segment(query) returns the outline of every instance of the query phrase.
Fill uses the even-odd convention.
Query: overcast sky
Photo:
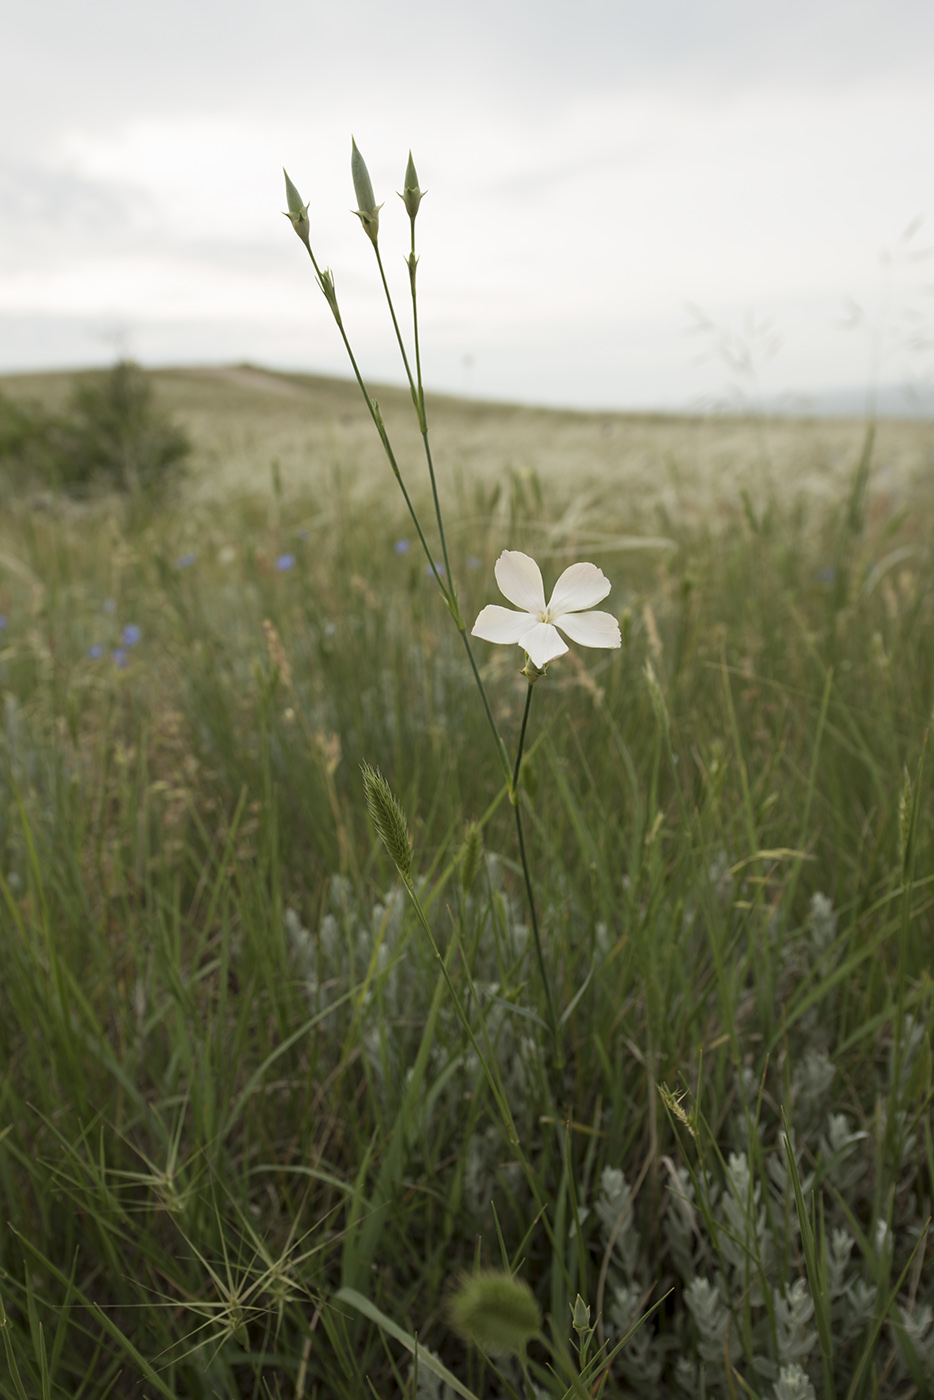
[[[687,407],[739,387],[770,397],[867,386],[883,317],[881,381],[914,384],[930,406],[934,358],[924,339],[934,320],[934,265],[922,256],[934,240],[934,7],[929,0],[653,0],[576,0],[431,0],[339,4],[192,0],[39,0],[5,14],[0,112],[0,370],[104,363],[125,352],[149,365],[241,361],[345,374],[342,348],[301,246],[284,218],[283,163],[309,203],[313,244],[320,261],[333,268],[346,326],[371,378],[399,378],[370,245],[354,216],[349,161],[351,131],[366,158],[383,211],[380,246],[401,310],[407,308],[407,220],[397,197],[410,145],[427,195],[418,218],[423,359],[428,386],[505,399],[605,407]],[[848,297],[859,305],[864,323],[845,328]],[[733,362],[751,351],[756,381]]]

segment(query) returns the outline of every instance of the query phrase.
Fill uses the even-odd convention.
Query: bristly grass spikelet
[[[375,829],[404,882],[410,886],[412,867],[412,843],[404,811],[380,771],[365,762],[361,766],[367,807]]]
[[[467,824],[459,857],[461,887],[465,894],[470,890],[478,874],[483,857],[483,834],[480,824],[473,821]]]
[[[493,1270],[476,1273],[463,1279],[449,1300],[448,1309],[452,1325],[464,1340],[493,1355],[524,1355],[527,1344],[539,1334],[541,1327],[541,1311],[529,1285],[513,1275]]]

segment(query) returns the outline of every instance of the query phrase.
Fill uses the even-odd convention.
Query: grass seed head
[[[459,855],[460,873],[460,880],[462,889],[466,894],[473,884],[477,876],[483,856],[483,848],[482,829],[477,822],[470,822],[466,827],[463,844]]]
[[[651,661],[647,659],[643,669],[653,711],[660,728],[666,737],[669,733],[670,727],[669,714],[663,693],[654,667]]]
[[[541,1311],[530,1287],[522,1280],[507,1273],[490,1270],[476,1273],[463,1279],[450,1299],[449,1314],[453,1327],[467,1341],[494,1355],[524,1354],[527,1343],[538,1335],[541,1327]]]
[[[410,882],[412,863],[411,840],[404,811],[380,771],[364,762],[361,766],[368,811],[378,834],[400,875],[406,883]]]

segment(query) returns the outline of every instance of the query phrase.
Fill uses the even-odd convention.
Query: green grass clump
[[[874,491],[869,455],[839,503],[753,491],[715,519],[639,515],[610,476],[580,493],[518,471],[499,486],[447,483],[449,559],[466,618],[496,597],[491,565],[503,547],[532,549],[554,575],[584,553],[607,571],[624,646],[560,658],[538,684],[520,783],[544,949],[562,1045],[555,1057],[499,760],[456,633],[391,496],[320,484],[159,506],[135,522],[106,500],[53,516],[13,498],[0,536],[0,938],[0,1180],[7,1226],[0,1239],[4,1396],[446,1395],[521,1394],[521,1364],[466,1347],[449,1326],[447,1304],[457,1280],[495,1272],[525,1279],[546,1322],[528,1347],[529,1376],[545,1395],[576,1395],[576,1296],[592,1322],[586,1393],[858,1397],[929,1389],[934,1350],[926,1229],[934,1183],[931,1119],[931,794],[925,744],[934,696],[934,500],[919,486],[908,509]],[[430,941],[369,823],[361,764],[383,773],[413,832],[411,881]],[[519,649],[477,647],[499,729],[515,743],[525,696]]]

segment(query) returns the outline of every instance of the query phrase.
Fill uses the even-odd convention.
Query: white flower
[[[568,650],[558,628],[572,641],[590,647],[616,648],[621,645],[619,625],[610,613],[589,610],[609,593],[611,585],[601,570],[591,562],[576,563],[563,571],[546,605],[542,575],[535,561],[521,551],[504,550],[495,564],[495,576],[502,595],[523,611],[517,612],[495,605],[488,605],[479,613],[471,634],[494,643],[520,645],[539,669]]]

